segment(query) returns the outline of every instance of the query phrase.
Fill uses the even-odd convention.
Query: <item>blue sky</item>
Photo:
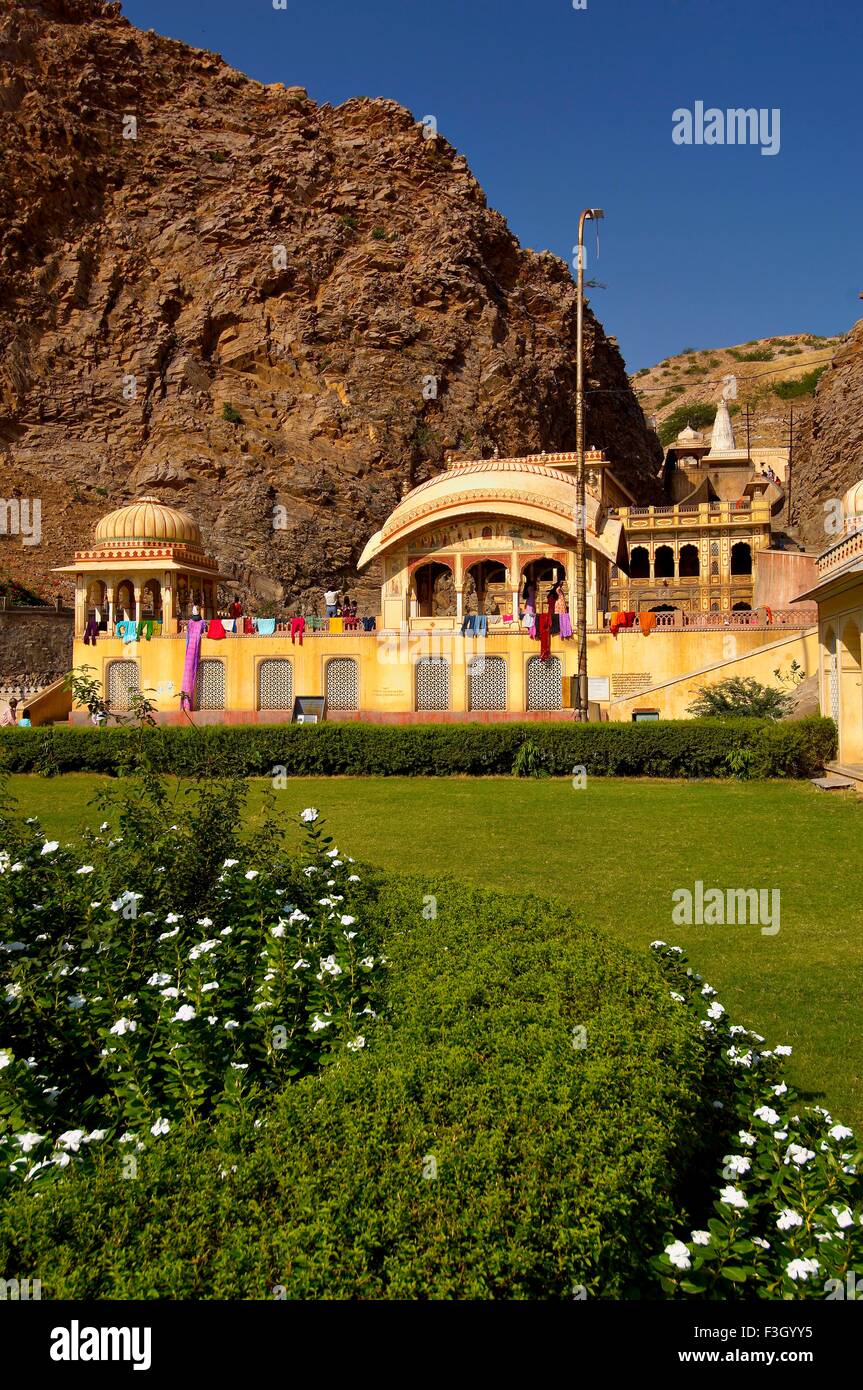
[[[598,264],[589,235],[589,273],[609,287],[591,292],[591,303],[609,332],[617,335],[630,371],[687,348],[722,346],[772,334],[844,332],[860,314],[862,201],[860,84],[863,8],[859,0],[592,0],[580,11],[569,0],[287,0],[286,10],[274,10],[272,0],[126,0],[123,11],[133,23],[211,50],[259,81],[303,85],[317,102],[339,103],[354,95],[392,97],[421,117],[434,114],[440,130],[465,156],[490,199],[523,244],[571,259],[580,208],[600,205],[606,212]],[[700,101],[708,108],[779,108],[780,151],[770,157],[752,145],[676,145],[672,140],[672,112]]]

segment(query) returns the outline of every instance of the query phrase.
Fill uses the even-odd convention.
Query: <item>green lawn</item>
[[[292,780],[276,795],[287,819],[309,804],[319,807],[345,852],[386,867],[453,874],[487,886],[561,897],[586,918],[642,953],[656,937],[686,948],[694,965],[717,989],[732,1018],[795,1048],[789,1075],[808,1098],[827,1105],[845,1122],[863,1125],[863,1034],[858,1025],[863,949],[863,886],[860,857],[863,805],[852,793],[822,793],[803,783],[737,783],[593,779],[579,792],[567,780],[318,778]],[[675,926],[671,920],[673,890],[693,886],[698,878],[708,887],[780,889],[782,927],[776,936],[763,936],[758,926]],[[88,803],[103,777],[69,775],[52,780],[21,776],[10,779],[23,814],[40,816],[46,830],[64,840],[102,817]],[[260,800],[262,783],[253,784],[250,814]]]

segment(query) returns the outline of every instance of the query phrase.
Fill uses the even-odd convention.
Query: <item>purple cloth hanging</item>
[[[192,709],[194,705],[195,689],[200,657],[200,649],[204,626],[204,620],[192,618],[187,622],[187,629],[185,659],[182,688],[180,699],[181,709]]]

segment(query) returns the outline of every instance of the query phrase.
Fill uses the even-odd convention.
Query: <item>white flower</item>
[[[725,1012],[725,1008],[718,1002],[714,1001],[708,1008],[708,1016],[712,1019],[717,1020],[722,1017]]]
[[[167,988],[160,990],[161,996],[168,999],[175,999],[179,997],[179,989],[174,986],[168,986]]]
[[[302,872],[305,876],[309,877],[318,871],[316,866],[311,866],[304,868]]]
[[[245,873],[245,878],[248,880],[252,880],[259,875],[259,871],[254,870],[250,870]]]
[[[677,1002],[685,1002],[685,996],[673,991],[669,993],[671,999]]]
[[[233,929],[231,926],[227,926],[220,931],[219,935],[223,937],[230,936],[228,935],[232,934]]]
[[[706,1246],[710,1244],[711,1240],[711,1236],[710,1232],[702,1230],[691,1231],[691,1238],[694,1244],[701,1246]]]
[[[773,1094],[778,1097],[786,1093],[788,1088],[786,1084],[783,1081],[782,1083],[775,1085],[771,1088]]]
[[[665,946],[667,944],[661,940],[655,940],[650,943],[651,949],[659,949]]]
[[[819,1262],[812,1258],[806,1258],[802,1259],[796,1259],[790,1262],[787,1267],[787,1272],[790,1278],[795,1281],[804,1281],[808,1279],[810,1274],[816,1274],[820,1268]]]
[[[0,1070],[4,1069],[12,1064],[13,1058],[12,1052],[8,1049],[0,1049]]]
[[[745,1130],[738,1131],[738,1139],[743,1144],[750,1147],[755,1145],[757,1141],[755,1136]]]
[[[228,858],[223,862],[223,868],[231,868],[237,865],[240,862],[236,859]]]
[[[215,1025],[218,1021],[217,1016],[211,1015],[207,1017],[207,1021],[210,1026]]]
[[[109,1030],[111,1034],[121,1036],[128,1032],[136,1032],[138,1023],[125,1017],[120,1017],[112,1026]]]
[[[224,1028],[227,1030],[232,1030],[237,1028],[240,1026],[238,1021],[229,1020],[224,1023]]]
[[[43,1141],[44,1136],[34,1132],[25,1132],[14,1136],[23,1153],[28,1153],[39,1144]]]
[[[364,968],[369,969],[373,968],[374,964],[374,960],[373,956],[367,956],[360,961],[360,965]]]
[[[47,841],[44,843],[40,852],[41,856],[53,853],[59,848],[59,841]]]
[[[302,922],[307,922],[310,920],[309,916],[298,909],[294,908],[288,920],[288,921],[293,923]]]
[[[175,927],[172,931],[164,932],[159,935],[158,941],[164,941],[176,937],[179,933],[179,927]]]
[[[775,1139],[782,1140],[786,1139],[788,1136],[788,1130],[786,1129],[773,1130],[773,1136]]]
[[[724,1160],[725,1166],[730,1169],[732,1175],[743,1175],[748,1172],[751,1167],[751,1160],[748,1156],[740,1155],[727,1155]]]
[[[678,1269],[685,1271],[691,1269],[691,1262],[689,1249],[682,1241],[677,1240],[665,1248],[665,1252],[669,1258],[670,1262]]]
[[[700,992],[701,992],[702,996],[709,997],[713,996],[717,993],[716,989],[708,984],[704,984]]]
[[[57,1142],[63,1149],[70,1149],[74,1152],[78,1152],[81,1144],[85,1137],[85,1132],[81,1129],[69,1130],[58,1136]]]
[[[85,996],[79,993],[67,996],[70,1008],[77,1009],[83,1007],[86,1001]]]
[[[768,1250],[771,1248],[769,1242],[762,1238],[757,1236],[752,1237],[753,1244],[763,1249]]]
[[[189,960],[193,961],[198,959],[199,956],[212,950],[218,946],[218,941],[214,939],[210,939],[196,945],[189,953]]]
[[[353,874],[348,876],[348,882],[360,882],[360,876],[356,875],[357,874]]]
[[[736,1036],[746,1034],[746,1029],[741,1025],[733,1025],[729,1027],[729,1032],[732,1036]]]
[[[239,1070],[244,1070],[248,1069],[248,1064],[233,1062],[230,1063],[232,1069]]]
[[[853,1131],[849,1128],[840,1124],[836,1124],[828,1132],[829,1136],[837,1141],[853,1137]]]
[[[171,912],[166,915],[165,921],[166,925],[172,925],[180,921],[180,917],[178,914]]]
[[[847,1205],[844,1209],[840,1210],[836,1207],[831,1207],[830,1209],[836,1220],[838,1226],[842,1229],[846,1229],[854,1224],[854,1217]]]
[[[170,1124],[167,1118],[163,1117],[159,1117],[151,1127],[150,1132],[156,1137],[166,1135],[170,1129]]]
[[[799,1166],[803,1166],[815,1157],[815,1153],[810,1149],[791,1143],[788,1148],[784,1162],[787,1165],[792,1162]]]
[[[331,1019],[323,1019],[318,1015],[316,1014],[311,1025],[312,1031],[320,1031],[330,1025],[332,1021]]]
[[[309,807],[303,810],[300,815],[301,821],[305,823],[313,823],[317,820],[319,813],[316,808]]]
[[[283,938],[285,934],[285,925],[280,922],[279,924],[271,928],[270,929],[270,934],[276,938]]]
[[[171,1022],[187,1022],[193,1020],[196,1016],[196,1012],[191,1005],[186,1004],[180,1007],[172,1018]]]
[[[792,1047],[787,1045],[777,1045],[774,1050],[777,1056],[788,1056],[792,1055]]]
[[[365,1047],[365,1039],[364,1035],[357,1035],[357,1037],[352,1040],[347,1042],[347,1049],[353,1051],[359,1051]]]
[[[293,969],[295,970],[306,969],[310,968],[310,962],[300,957],[294,964]]]
[[[157,987],[166,985],[170,982],[171,974],[164,972],[154,972],[147,980],[148,985]]]
[[[753,1111],[753,1116],[767,1124],[774,1125],[778,1124],[780,1118],[777,1112],[771,1108],[766,1106],[762,1106]]]
[[[338,848],[335,847],[330,850],[326,852],[326,857],[334,858],[338,856],[339,853]]]
[[[790,1209],[783,1209],[780,1213],[777,1219],[776,1224],[779,1230],[784,1231],[804,1225],[802,1216]]]
[[[217,981],[212,981],[207,983],[202,986],[201,992],[207,992],[218,989],[219,985]]]
[[[197,924],[204,927],[208,927],[213,925],[212,919],[208,917],[204,917],[197,920]]]
[[[738,1189],[729,1185],[722,1189],[719,1194],[719,1199],[722,1203],[742,1210],[748,1208],[748,1202],[743,1193]]]
[[[103,832],[109,828],[109,822],[103,822],[100,826],[100,831]]]
[[[342,968],[337,963],[333,954],[328,957],[320,959],[319,963],[321,971],[330,975],[331,977],[336,978],[343,973]]]
[[[107,1131],[103,1129],[95,1129],[85,1136],[83,1142],[88,1143],[101,1141],[106,1137]]]
[[[85,865],[80,867],[75,871],[79,875],[88,875],[94,872],[94,866],[90,865]]]
[[[345,914],[340,916],[340,922],[343,927],[350,927],[358,920],[353,916]]]

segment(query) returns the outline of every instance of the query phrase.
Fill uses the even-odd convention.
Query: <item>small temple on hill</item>
[[[816,608],[792,603],[814,573],[814,560],[771,548],[771,483],[737,451],[724,404],[709,446],[674,458],[676,501],[664,507],[640,507],[600,450],[587,451],[585,513],[578,511],[575,452],[447,461],[446,469],[408,493],[368,542],[357,564],[381,584],[376,611],[358,615],[317,611],[256,618],[229,612],[227,583],[191,514],[152,497],[142,497],[102,517],[91,545],[59,570],[76,584],[73,665],[96,668],[112,710],[123,711],[133,690],[148,690],[161,722],[279,722],[300,716],[389,722],[558,718],[572,708],[577,659],[574,594],[577,537],[582,526],[586,545],[588,670],[591,718],[631,720],[684,716],[699,686],[735,674],[770,682],[776,668],[796,662],[807,673],[818,668]],[[68,696],[51,686],[28,703],[35,723],[69,714]]]

